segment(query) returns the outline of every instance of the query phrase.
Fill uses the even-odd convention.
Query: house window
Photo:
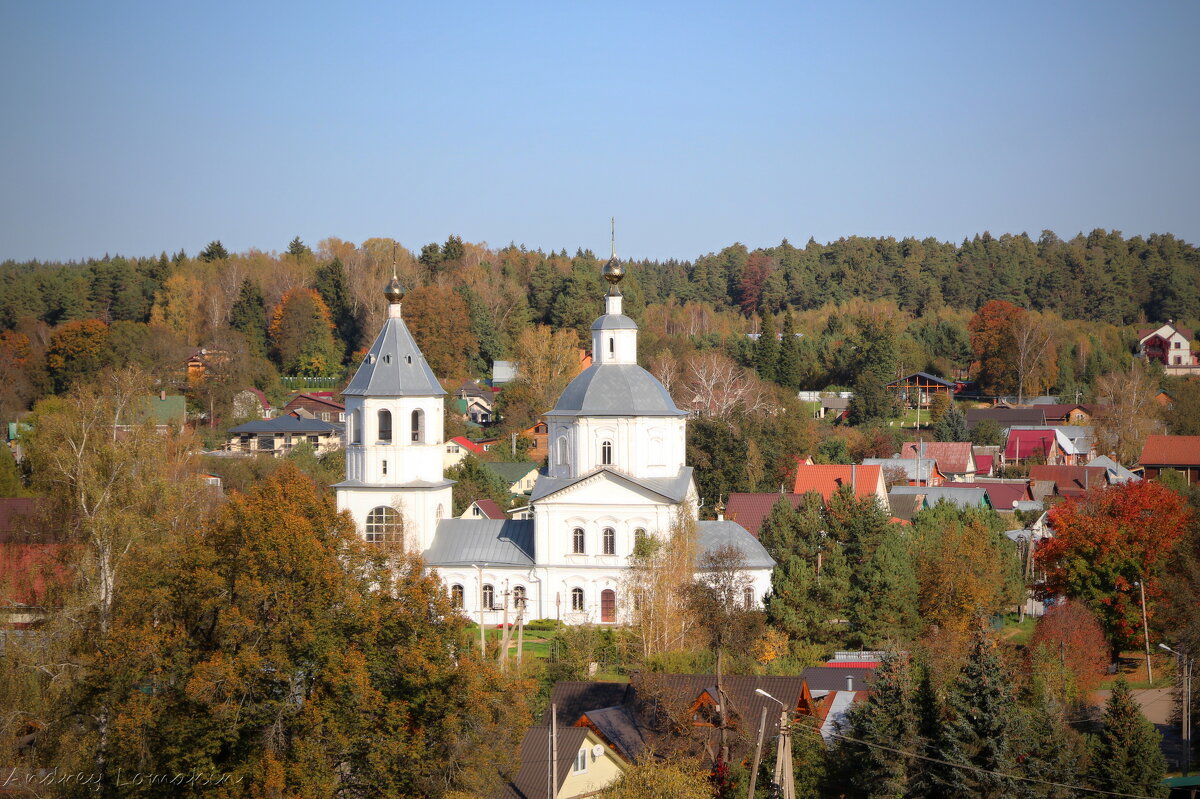
[[[749,587],[744,589],[743,596],[743,605],[745,609],[750,610],[755,607],[755,594],[753,588]]]
[[[611,440],[604,440],[601,445],[601,461],[602,465],[612,465],[613,445]]]
[[[306,437],[308,442],[315,447],[319,444],[319,435],[310,435]]]
[[[473,511],[473,515],[477,517],[482,517],[484,512],[480,509],[478,505],[473,505],[472,509]]]
[[[355,444],[360,444],[362,440],[361,421],[361,410],[355,410],[352,414],[350,423],[351,441]]]
[[[1173,346],[1176,350],[1181,348],[1181,342],[1177,341],[1173,342]]]
[[[338,413],[338,421],[342,423],[346,422],[346,415],[344,411]]]
[[[514,586],[513,592],[514,608],[523,609],[526,607],[526,588],[522,585]]]
[[[464,590],[462,584],[455,584],[451,586],[450,593],[452,607],[455,609],[462,609],[464,605]]]
[[[574,773],[583,773],[587,771],[587,764],[588,752],[586,749],[582,749],[577,752],[574,767]]]
[[[390,411],[386,409],[382,409],[377,412],[378,436],[378,440],[382,442],[392,442],[392,419]]]
[[[424,411],[419,409],[413,411],[411,415],[411,440],[415,443],[424,443]]]
[[[375,544],[401,544],[403,531],[400,514],[393,508],[386,506],[380,506],[371,510],[367,516],[365,529],[367,542]]]
[[[584,602],[584,593],[583,589],[578,587],[571,590],[571,605],[572,611],[583,611],[585,607]]]
[[[329,412],[322,412],[320,417],[322,421],[329,422],[331,417]]]
[[[608,555],[615,555],[615,532],[613,528],[609,527],[608,528],[604,528],[602,536],[603,554]]]
[[[572,552],[575,554],[585,554],[585,535],[583,529],[578,527],[573,529],[572,540]]]
[[[483,610],[492,609],[494,606],[494,586],[491,584],[484,584],[482,590],[482,598]]]
[[[264,451],[269,451],[274,449],[275,445],[274,438],[271,436],[260,436],[258,439],[258,449]]]

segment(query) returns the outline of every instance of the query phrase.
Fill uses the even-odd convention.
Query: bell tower
[[[336,485],[338,509],[350,509],[362,535],[370,542],[394,540],[402,533],[405,550],[422,552],[430,547],[439,521],[451,515],[451,482],[443,474],[443,390],[403,321],[400,309],[405,292],[395,275],[383,291],[388,302],[388,318],[344,393],[346,409],[346,480]]]

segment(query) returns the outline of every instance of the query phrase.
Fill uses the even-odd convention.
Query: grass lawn
[[[1036,622],[1033,617],[1027,616],[1023,622],[1018,623],[1018,615],[1010,614],[1005,617],[1004,625],[1000,631],[1000,637],[1007,642],[1021,646],[1026,646],[1031,638]]]
[[[1111,689],[1118,676],[1123,676],[1131,689],[1162,688],[1170,687],[1174,682],[1175,676],[1173,656],[1152,652],[1151,659],[1154,679],[1153,684],[1147,681],[1146,663],[1144,651],[1123,651],[1120,656],[1118,664],[1118,674],[1106,678],[1097,688],[1102,689]]]

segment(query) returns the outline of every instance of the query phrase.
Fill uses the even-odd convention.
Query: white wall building
[[[612,286],[605,299],[605,313],[592,325],[593,364],[570,383],[548,414],[549,469],[537,477],[527,511],[532,519],[451,519],[451,483],[443,475],[442,390],[404,324],[400,312],[403,293],[395,278],[388,287],[389,317],[347,390],[346,480],[336,486],[338,509],[349,509],[365,538],[373,542],[403,533],[405,547],[422,552],[429,567],[438,572],[455,602],[475,621],[501,622],[506,601],[513,620],[518,602],[525,602],[525,618],[560,618],[569,623],[615,623],[623,619],[622,577],[639,536],[667,534],[678,511],[698,519],[697,496],[691,468],[685,464],[686,413],[677,408],[662,384],[636,363],[637,326],[623,311],[618,283],[625,272],[613,256],[604,271]],[[732,521],[697,521],[697,535],[700,552],[732,544],[742,551],[749,583],[747,600],[758,606],[769,589],[773,561],[755,537]]]

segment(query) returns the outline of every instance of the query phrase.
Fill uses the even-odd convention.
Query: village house
[[[511,494],[526,495],[531,492],[538,476],[538,464],[531,462],[484,462],[483,467],[494,474],[505,483]]]
[[[443,469],[448,469],[459,464],[469,453],[478,457],[486,451],[481,446],[467,438],[461,436],[452,438],[445,443],[445,452],[443,460]]]
[[[911,374],[886,384],[886,389],[895,396],[905,408],[928,408],[934,397],[940,394],[951,397],[962,388],[962,384],[946,380],[922,371]]]
[[[505,511],[494,500],[486,499],[478,499],[471,503],[458,518],[465,519],[497,519],[501,520],[507,518]]]
[[[285,456],[301,443],[308,442],[318,455],[342,447],[342,426],[316,418],[304,409],[299,409],[272,419],[255,420],[233,427],[228,431],[225,450],[231,454]]]
[[[325,422],[341,424],[345,424],[345,406],[333,399],[333,392],[312,392],[298,394],[290,398],[281,410],[281,414],[289,414],[301,409],[308,412],[312,417]]]
[[[793,493],[800,495],[812,491],[819,493],[824,501],[828,502],[831,496],[842,487],[849,487],[857,498],[875,496],[882,509],[889,510],[888,493],[884,482],[882,468],[878,466],[809,464],[798,463],[793,483]]]
[[[932,507],[940,501],[946,501],[962,509],[977,508],[986,509],[992,507],[986,489],[980,484],[970,485],[951,483],[936,487],[912,486],[894,486],[889,493],[890,501],[897,502],[898,498],[908,496],[921,496],[921,502],[912,512]]]
[[[993,421],[1003,430],[1015,425],[1036,426],[1040,427],[1046,424],[1045,412],[1039,406],[1027,407],[1011,407],[1004,405],[998,405],[990,408],[978,408],[968,409],[965,414],[968,429],[973,430],[976,425],[985,420]]]
[[[1168,375],[1181,376],[1200,374],[1200,361],[1192,348],[1193,331],[1169,322],[1152,328],[1143,328],[1138,331],[1137,353],[1145,359],[1160,361]]]
[[[1108,486],[1108,470],[1101,466],[1094,467],[1079,465],[1032,465],[1029,471],[1029,476],[1033,497],[1039,500],[1049,496],[1066,497],[1077,497],[1088,491]]]
[[[925,460],[930,459],[934,460],[940,473],[951,482],[970,482],[974,480],[977,470],[970,442],[904,442],[900,454],[901,458]]]
[[[879,466],[883,469],[885,482],[888,486],[897,484],[939,486],[948,481],[939,469],[936,460],[932,458],[918,459],[894,456],[890,458],[864,458],[861,464],[865,466]]]
[[[1163,470],[1172,469],[1180,471],[1188,484],[1200,484],[1200,436],[1149,435],[1146,440],[1139,461],[1145,479],[1157,478]]]

